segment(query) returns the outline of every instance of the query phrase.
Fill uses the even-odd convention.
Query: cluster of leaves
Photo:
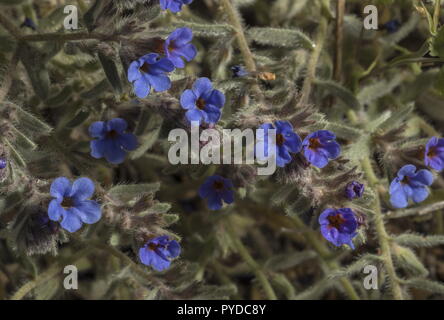
[[[388,187],[399,168],[408,163],[424,166],[421,156],[428,137],[442,135],[438,129],[444,120],[441,110],[444,104],[443,69],[444,28],[440,28],[441,1],[393,0],[368,1],[379,7],[380,30],[363,29],[363,1],[348,1],[344,12],[335,8],[340,1],[318,0],[217,0],[195,1],[178,15],[160,9],[158,0],[112,0],[79,1],[79,31],[63,30],[63,6],[43,5],[38,1],[0,1],[0,110],[0,157],[8,158],[8,166],[0,175],[0,298],[50,298],[150,299],[273,298],[290,299],[345,298],[358,299],[444,297],[443,251],[444,231],[442,176],[438,175],[427,202],[407,210],[393,210],[388,200]],[[289,120],[302,138],[320,128],[335,132],[343,148],[342,156],[321,170],[308,166],[300,156],[270,177],[259,177],[251,165],[172,165],[168,163],[168,132],[176,128],[189,128],[177,97],[198,77],[207,76],[228,97],[218,128],[256,128],[266,122]],[[146,99],[136,99],[126,75],[130,63],[145,54],[177,27],[191,27],[199,55],[184,68],[170,75],[173,85],[169,92],[151,93]],[[71,235],[47,219],[50,181],[59,176],[87,176],[96,182],[96,198],[102,204],[103,220]],[[118,167],[90,157],[88,127],[94,121],[123,117],[139,140],[139,147]],[[329,245],[319,232],[318,217],[322,209],[349,207],[365,218],[354,251]],[[170,270],[158,274],[138,262],[137,251],[148,238],[162,234],[181,241],[183,252]],[[236,202],[218,212],[210,212],[197,194],[199,184],[215,172],[231,179],[236,187]],[[78,292],[63,290],[62,271],[66,264],[75,264],[81,273]],[[378,290],[365,290],[362,269],[369,264],[379,267]],[[344,196],[345,185],[354,179],[366,184],[364,197],[351,201]],[[244,64],[249,75],[233,78],[231,66]],[[400,29],[390,33],[383,28],[385,21],[400,20]],[[19,27],[27,17],[35,21],[38,31]]]

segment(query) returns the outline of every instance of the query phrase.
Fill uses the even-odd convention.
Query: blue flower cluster
[[[427,188],[433,184],[434,177],[431,171],[424,169],[418,171],[414,165],[410,164],[404,166],[398,171],[397,176],[390,184],[390,201],[394,208],[404,208],[408,206],[410,199],[415,203],[419,203],[425,200],[429,194],[429,188]],[[444,168],[444,138],[431,137],[425,146],[424,159],[424,164],[429,167],[437,171],[442,171]]]
[[[157,92],[161,92],[170,89],[171,85],[171,81],[167,74],[177,68],[185,68],[184,57],[186,61],[191,61],[197,54],[197,50],[192,43],[193,34],[191,29],[185,27],[177,29],[170,34],[163,44],[163,52],[166,57],[162,57],[157,53],[149,53],[132,62],[129,67],[128,72],[128,79],[133,85],[135,94],[140,98],[146,98],[150,93],[152,88]],[[165,7],[172,10],[181,7],[180,1],[164,1]]]
[[[259,129],[263,129],[264,134],[258,134],[258,141],[256,145],[256,154],[259,160],[265,160],[272,156],[276,156],[276,164],[280,167],[284,167],[292,161],[291,153],[297,153],[302,150],[305,157],[311,164],[319,168],[324,168],[330,161],[339,157],[341,150],[340,145],[335,141],[336,137],[333,132],[326,130],[320,130],[310,134],[302,141],[298,134],[294,130],[291,124],[287,121],[276,121],[274,124],[268,123],[261,125]],[[268,130],[276,129],[276,135],[275,144],[270,145]]]

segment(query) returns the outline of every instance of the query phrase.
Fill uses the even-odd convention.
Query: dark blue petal
[[[207,97],[206,103],[209,104],[213,105],[219,109],[223,107],[225,103],[225,95],[221,92],[218,90],[213,90],[208,98]]]
[[[173,240],[171,240],[168,246],[168,249],[170,258],[175,258],[179,256],[181,251],[181,249],[180,245],[177,241]]]
[[[220,210],[222,207],[222,200],[220,196],[216,194],[210,194],[207,201],[208,201],[208,208],[211,210]]]
[[[97,122],[92,123],[89,128],[89,133],[91,137],[96,138],[103,138],[105,135],[107,131],[105,122],[101,121],[97,121]]]
[[[90,143],[91,152],[91,156],[97,159],[99,159],[103,157],[104,156],[106,144],[104,140],[92,140]]]
[[[106,122],[107,130],[107,131],[111,131],[113,130],[117,132],[118,133],[123,133],[127,128],[127,123],[124,119],[120,118],[114,118]]]
[[[137,138],[134,134],[130,133],[123,133],[125,134],[121,134],[118,138],[118,142],[125,150],[130,151],[134,150],[136,149],[138,144],[137,139]]]
[[[218,122],[221,116],[221,112],[220,109],[212,105],[207,105],[205,106],[204,115],[204,121],[207,123],[213,124]]]
[[[302,141],[300,137],[296,133],[292,132],[286,132],[284,137],[285,141],[284,144],[290,151],[294,153],[298,153],[301,150],[302,146]]]
[[[114,140],[107,140],[106,143],[107,144],[105,150],[105,157],[107,161],[113,164],[119,164],[123,162],[125,158],[126,154],[126,153],[122,148],[118,141]]]

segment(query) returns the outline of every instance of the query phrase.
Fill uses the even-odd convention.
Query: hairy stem
[[[222,3],[227,12],[230,23],[236,31],[236,38],[242,55],[244,59],[245,64],[248,70],[248,71],[252,72],[256,71],[256,65],[254,60],[246,38],[243,29],[241,18],[237,10],[232,3],[231,0],[222,0]]]
[[[19,28],[15,25],[13,21],[10,20],[7,16],[0,12],[0,25],[1,25],[13,36],[17,39],[18,39],[21,37],[21,33]]]
[[[90,39],[107,40],[118,40],[118,37],[97,33],[81,32],[65,33],[61,33],[53,32],[55,33],[35,34],[25,35],[19,38],[21,40],[34,42],[45,41],[65,41],[86,40]]]
[[[235,250],[236,250],[243,259],[249,266],[252,270],[258,280],[261,284],[263,288],[265,293],[269,300],[277,300],[277,297],[272,287],[265,274],[260,266],[253,258],[250,254],[247,249],[240,240],[229,223],[227,223],[227,230],[230,237]]]
[[[302,87],[301,96],[298,106],[302,106],[308,103],[312,88],[314,82],[316,78],[316,71],[319,59],[324,46],[325,39],[327,34],[328,24],[327,17],[321,16],[316,37],[315,44],[316,46],[313,51],[309,60],[307,68],[307,74]]]
[[[381,255],[386,272],[390,282],[390,288],[394,299],[399,300],[403,300],[402,290],[396,272],[393,262],[390,244],[390,238],[385,228],[384,221],[380,207],[380,198],[377,189],[378,180],[371,164],[370,159],[367,158],[361,162],[365,174],[370,185],[375,191],[374,215],[374,220],[375,228],[381,251]]]
[[[342,49],[343,45],[343,28],[345,8],[345,0],[337,0],[336,15],[336,44],[335,42],[336,47],[335,56],[334,75],[334,79],[339,82],[341,81],[342,61],[343,57],[343,53]]]

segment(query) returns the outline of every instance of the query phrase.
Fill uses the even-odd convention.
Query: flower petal
[[[103,157],[104,156],[106,144],[104,140],[93,140],[90,142],[91,156],[97,159],[99,159]]]
[[[192,109],[191,109],[186,112],[186,117],[190,122],[197,121],[195,122],[200,122],[204,116],[203,112],[200,110],[196,108]]]
[[[221,91],[217,90],[212,90],[212,91],[209,97],[207,98],[206,103],[209,104],[213,105],[219,109],[223,107],[225,103],[225,96]]]
[[[147,74],[146,76],[149,80],[150,83],[156,92],[161,92],[170,89],[171,85],[171,81],[170,81],[169,77],[163,74],[155,75]]]
[[[105,122],[101,121],[97,121],[97,122],[92,123],[89,128],[89,133],[91,137],[96,138],[103,138],[105,135],[107,131]]]
[[[192,90],[188,89],[184,91],[181,96],[180,101],[182,107],[187,110],[190,109],[195,108],[196,104],[197,97],[195,95]]]
[[[105,157],[107,161],[113,164],[118,164],[122,163],[125,159],[126,153],[122,148],[122,147],[117,140],[108,140],[106,141],[107,145],[105,149]]]
[[[67,210],[66,211],[64,215],[61,224],[62,228],[72,233],[78,231],[82,226],[82,222],[79,217],[78,214],[78,210],[75,208],[71,208]]]
[[[94,184],[91,179],[83,177],[78,179],[74,182],[69,196],[73,198],[78,201],[82,201],[87,199],[91,197],[94,193],[95,188]]]
[[[137,138],[134,134],[130,133],[125,133],[123,134],[122,134],[118,137],[118,141],[125,150],[131,151],[136,149],[138,144],[137,139]]]
[[[101,216],[101,208],[99,204],[95,201],[90,200],[86,200],[84,201],[80,201],[82,202],[76,204],[75,208],[79,211],[77,213],[82,222],[89,224],[91,224],[95,223],[100,220]]]
[[[139,61],[133,61],[130,65],[128,69],[128,81],[133,82],[136,80],[140,79],[142,76],[141,72],[140,71],[140,67],[141,65]]]
[[[121,118],[114,118],[106,122],[107,130],[109,131],[115,130],[117,133],[123,133],[127,128],[127,121]]]
[[[213,87],[211,82],[208,78],[204,77],[203,77],[196,80],[193,86],[193,91],[197,97],[201,97],[205,94],[211,91]]]
[[[49,203],[48,210],[48,216],[50,220],[55,221],[59,221],[60,219],[63,215],[65,210],[63,209],[58,200],[54,199]]]
[[[50,189],[50,195],[58,199],[61,199],[67,195],[71,192],[71,184],[70,180],[65,177],[59,177],[52,182]]]
[[[144,98],[148,96],[150,92],[151,88],[151,85],[146,81],[145,77],[142,78],[137,80],[133,83],[134,91],[137,97],[142,98]]]

